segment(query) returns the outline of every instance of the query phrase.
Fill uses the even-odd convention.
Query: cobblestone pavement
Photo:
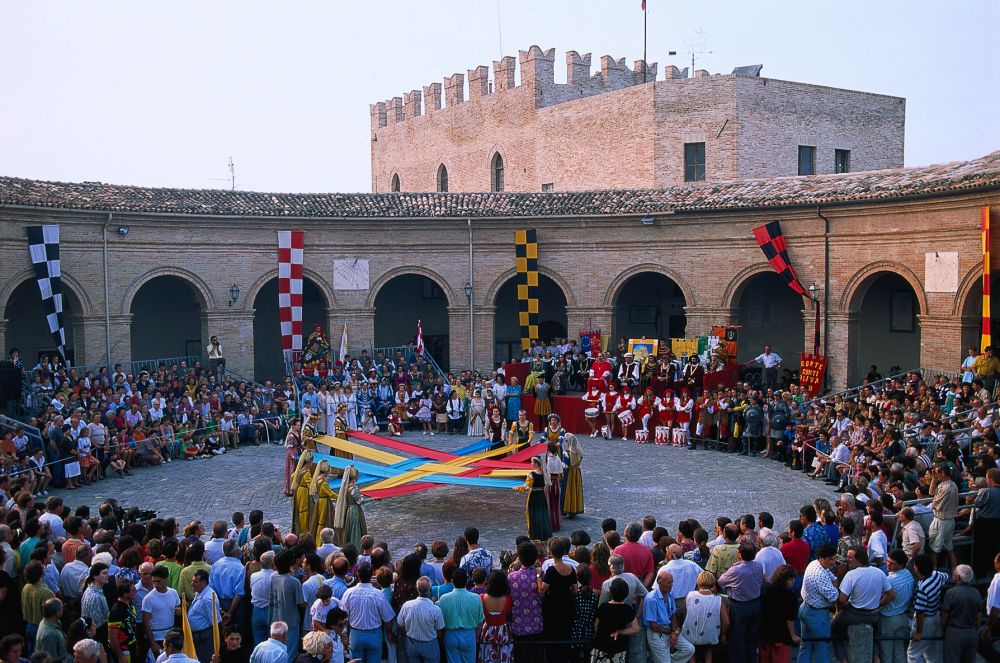
[[[710,529],[716,516],[771,511],[780,527],[796,516],[801,505],[820,496],[836,498],[829,486],[769,460],[714,452],[581,437],[585,455],[582,468],[586,513],[563,523],[562,533],[584,528],[595,538],[603,518],[616,517],[621,530],[627,521],[651,514],[672,532],[680,519],[695,517]],[[84,503],[95,506],[106,497],[114,497],[124,505],[157,510],[161,517],[176,516],[179,521],[229,519],[233,511],[263,510],[266,518],[286,530],[290,519],[290,499],[282,494],[283,447],[275,445],[242,448],[210,460],[175,461],[163,467],[136,470],[132,477],[108,479],[74,491],[58,491],[71,507]],[[513,491],[449,486],[364,505],[370,530],[377,540],[388,542],[394,555],[403,552],[414,542],[442,538],[450,544],[470,523],[479,527],[483,544],[491,549],[512,548],[514,537],[525,532],[524,495]],[[465,436],[406,434],[407,440],[446,451],[469,443]]]

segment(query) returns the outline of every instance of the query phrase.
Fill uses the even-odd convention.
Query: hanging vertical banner
[[[818,395],[821,391],[823,387],[824,377],[828,358],[825,356],[818,356],[805,353],[800,353],[800,359],[799,380],[800,386],[812,396]]]
[[[815,312],[814,355],[819,355],[820,337],[820,302],[811,296],[801,283],[793,268],[788,254],[786,241],[779,221],[776,220],[752,229],[753,235],[772,267],[782,280],[795,292],[800,295],[808,298],[814,302]]]
[[[990,207],[986,206],[981,209],[982,251],[983,263],[982,300],[982,320],[981,351],[992,344],[991,335],[991,298],[990,278],[991,274],[990,265]]]
[[[580,332],[580,351],[590,356],[595,359],[601,351],[601,329],[594,330],[584,330]]]
[[[539,334],[538,329],[539,306],[538,293],[538,251],[536,229],[526,229],[515,231],[516,279],[519,323],[521,334],[521,344],[522,350],[530,349],[531,341],[538,339]]]
[[[302,351],[303,260],[304,232],[299,230],[278,231],[278,295],[279,317],[282,340],[282,351],[288,361]]]
[[[42,306],[50,334],[62,358],[66,361],[65,340],[65,331],[63,319],[63,303],[61,281],[61,269],[59,243],[59,225],[46,225],[44,226],[30,226],[26,228],[30,256],[42,300]]]

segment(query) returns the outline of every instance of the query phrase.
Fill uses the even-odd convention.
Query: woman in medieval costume
[[[568,432],[565,436],[565,445],[568,458],[567,468],[565,474],[566,478],[562,510],[568,518],[573,518],[577,515],[584,512],[584,500],[583,495],[581,466],[583,455],[582,447],[574,434]]]
[[[337,406],[337,413],[334,421],[333,436],[343,440],[348,440],[348,432],[350,429],[346,415],[347,411],[347,403],[339,403]],[[339,449],[334,449],[334,455],[342,458],[353,459],[353,454]],[[330,471],[336,476],[340,474],[339,470],[333,469]]]
[[[333,527],[337,537],[338,544],[342,547],[350,542],[360,549],[360,539],[368,532],[364,513],[361,506],[364,499],[356,484],[359,474],[357,468],[353,465],[349,465],[344,471],[334,513]]]
[[[317,400],[317,412],[318,416],[317,431],[322,434],[326,434],[333,429],[327,429],[328,420],[326,415],[329,396],[328,390],[326,382],[321,382],[318,389]]]
[[[505,398],[506,402],[505,409],[508,421],[513,422],[517,421],[521,407],[522,386],[518,384],[518,377],[512,376],[506,391]]]
[[[526,410],[521,409],[517,414],[517,419],[510,427],[508,433],[509,444],[512,451],[522,448],[530,444],[534,437],[534,424],[528,419]]]
[[[486,402],[482,395],[481,389],[477,388],[469,402],[468,407],[468,420],[467,435],[470,437],[482,438],[484,434],[486,417]]]
[[[531,462],[531,471],[527,476],[523,485],[514,487],[514,491],[527,493],[525,510],[528,537],[533,540],[546,541],[551,537],[553,532],[549,518],[549,510],[546,498],[546,489],[548,482],[548,478],[544,470],[542,461],[540,457],[532,457]]]
[[[291,527],[292,533],[301,534],[309,531],[309,525],[313,509],[310,493],[313,471],[312,454],[306,449],[300,456],[295,471],[292,484],[293,493]]]
[[[538,378],[533,390],[535,398],[534,413],[539,419],[539,426],[544,426],[547,416],[553,411],[551,398],[552,392],[550,385],[546,382],[544,373],[538,377]]]
[[[490,410],[486,426],[486,439],[491,442],[490,450],[495,450],[505,445],[507,440],[507,423],[498,405],[494,405]]]
[[[545,489],[550,522],[554,531],[561,529],[561,512],[562,508],[561,491],[561,484],[565,469],[565,464],[562,459],[562,448],[558,436],[554,442],[547,427],[545,435],[548,441],[543,461],[545,471],[547,478]],[[558,427],[558,419],[555,422]]]
[[[330,466],[328,461],[324,460],[317,464],[311,481],[310,494],[311,498],[315,500],[313,510],[310,529],[314,541],[320,541],[320,531],[325,528],[332,528],[337,494],[329,485]]]

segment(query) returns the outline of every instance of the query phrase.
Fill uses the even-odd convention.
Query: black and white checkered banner
[[[26,228],[30,255],[42,299],[43,311],[51,334],[61,356],[66,360],[65,343],[65,332],[63,320],[63,302],[59,248],[59,225],[47,225],[45,226],[30,226]]]

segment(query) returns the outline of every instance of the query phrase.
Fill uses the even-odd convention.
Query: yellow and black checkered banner
[[[523,350],[530,349],[531,341],[538,339],[539,310],[538,289],[538,248],[535,228],[515,231],[516,255],[516,277],[519,323],[521,334],[521,344]]]

